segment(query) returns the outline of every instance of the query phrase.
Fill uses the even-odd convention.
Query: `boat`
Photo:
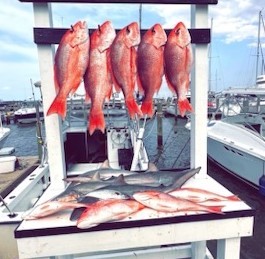
[[[10,133],[10,128],[6,127],[4,127],[2,121],[2,117],[0,113],[0,149],[2,148],[7,138]]]
[[[36,123],[38,119],[37,116],[39,116],[41,121],[42,120],[44,119],[43,110],[42,106],[38,106],[36,110],[36,106],[24,104],[23,106],[14,112],[14,121],[15,121],[20,124],[25,124]]]

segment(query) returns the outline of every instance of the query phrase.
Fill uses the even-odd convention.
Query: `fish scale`
[[[105,121],[103,111],[103,106],[105,99],[109,100],[112,92],[112,86],[110,78],[110,70],[108,58],[108,50],[114,39],[116,34],[111,22],[110,21],[106,21],[96,30],[92,34],[90,38],[91,42],[90,47],[90,56],[88,66],[86,73],[84,77],[84,83],[87,96],[87,99],[91,99],[91,106],[89,116],[89,132],[91,136],[97,128],[104,134],[105,129]]]
[[[141,107],[142,113],[147,115],[151,117],[153,116],[153,98],[154,94],[158,92],[160,88],[162,83],[162,79],[164,72],[164,57],[163,59],[164,51],[164,46],[166,42],[167,37],[165,32],[160,24],[155,24],[145,33],[139,45],[137,52],[137,63],[138,79],[138,83],[140,90],[144,95],[144,99]]]
[[[73,94],[77,89],[83,79],[83,77],[87,68],[89,57],[89,48],[90,44],[87,23],[79,21],[70,29],[66,31],[61,40],[55,55],[54,72],[54,81],[57,94],[54,100],[47,111],[47,115],[50,115],[56,113],[64,119],[66,115],[66,111],[67,105],[66,101],[69,94]]]
[[[130,117],[133,118],[137,115],[142,116],[142,113],[135,100],[134,94],[135,90],[136,82],[136,51],[135,46],[140,43],[140,33],[138,23],[134,22],[121,29],[117,34],[110,49],[110,59],[111,63],[112,79],[116,89],[118,92],[122,90],[124,97],[126,106],[128,110]]]
[[[170,89],[175,95],[176,93],[178,98],[177,102],[181,117],[185,115],[186,111],[194,111],[186,96],[188,90],[190,86],[190,73],[193,60],[191,45],[191,38],[189,32],[183,23],[179,22],[171,32],[168,36],[167,42],[165,46],[164,54],[165,62],[165,72],[166,80]]]

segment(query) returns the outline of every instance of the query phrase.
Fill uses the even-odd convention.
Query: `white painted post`
[[[207,110],[208,88],[208,44],[196,44],[193,49],[194,57],[194,62],[191,79],[191,100],[194,112],[191,116],[191,167],[194,168],[201,166],[200,173],[196,177],[204,178],[207,174]],[[191,28],[208,28],[208,5],[191,5]]]
[[[194,111],[194,112],[191,116],[191,152],[190,156],[191,158],[191,168],[201,167],[200,173],[194,177],[203,178],[207,176],[207,112],[208,86],[208,46],[205,44],[197,44],[193,47],[194,59],[194,63],[191,78],[191,101]],[[191,5],[191,28],[208,28],[208,5]],[[206,241],[192,243],[192,259],[201,259],[205,258],[206,252]]]
[[[57,189],[62,188],[66,185],[62,179],[65,178],[66,169],[65,164],[65,159],[61,126],[61,119],[56,115],[46,116],[46,113],[50,105],[54,99],[56,95],[53,79],[54,50],[54,46],[47,44],[38,44],[37,48],[38,50],[39,67],[40,71],[41,86],[43,95],[43,104],[45,120],[45,126],[46,136],[48,151],[48,161],[49,165],[51,182],[51,186]],[[51,5],[47,3],[33,3],[34,14],[35,24],[36,27],[53,27],[52,18]]]

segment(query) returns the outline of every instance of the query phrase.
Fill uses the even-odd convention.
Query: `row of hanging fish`
[[[89,117],[89,131],[91,135],[97,128],[103,132],[105,129],[105,124],[103,112],[103,104],[111,98],[113,84],[117,92],[122,91],[125,99],[125,103],[131,118],[153,115],[153,96],[160,90],[163,75],[165,75],[168,86],[178,98],[178,105],[181,115],[184,116],[187,111],[192,111],[192,107],[186,97],[187,92],[190,84],[190,73],[193,60],[192,56],[191,39],[189,32],[183,23],[179,22],[169,34],[168,37],[160,24],[156,24],[149,29],[141,39],[138,23],[133,22],[120,30],[117,34],[110,21],[106,21],[101,25],[89,36],[87,23],[79,21],[64,34],[60,42],[55,56],[54,71],[54,79],[57,95],[46,114],[48,115],[56,113],[64,119],[66,116],[66,101],[69,94],[73,94],[84,79],[87,100],[91,100],[91,107]],[[140,108],[135,99],[136,88],[145,97]]]
[[[112,169],[107,167],[88,172],[78,177],[64,179],[71,183],[63,192],[50,200],[39,205],[28,211],[24,214],[23,218],[27,220],[34,220],[56,214],[56,213],[73,209],[70,220],[75,221],[78,228],[90,228],[103,223],[142,217],[140,215],[150,215],[154,217],[169,217],[176,216],[176,213],[181,212],[187,213],[189,212],[202,213],[200,212],[223,214],[222,210],[224,206],[221,202],[226,201],[241,201],[236,195],[224,196],[211,192],[202,189],[186,187],[182,185],[197,173],[199,172],[200,168],[177,171],[148,171],[140,173],[116,169]],[[215,205],[208,205],[204,203],[211,200]]]

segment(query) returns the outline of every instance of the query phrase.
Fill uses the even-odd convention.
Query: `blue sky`
[[[211,57],[211,89],[217,91],[233,86],[242,86],[253,85],[255,81],[255,72],[258,30],[258,15],[260,10],[265,17],[265,5],[264,0],[219,0],[219,5],[209,7],[209,28],[213,17],[212,59]],[[33,34],[32,30],[34,26],[33,8],[31,3],[22,3],[17,0],[2,0],[5,4],[5,8],[1,8],[0,13],[0,76],[1,80],[0,85],[0,100],[24,100],[31,97],[31,88],[30,79],[34,82],[40,80],[39,69],[36,45],[33,42]],[[139,21],[139,5],[118,5],[64,4],[52,4],[54,27],[67,27],[79,20],[83,20],[87,21],[89,27],[93,28],[107,20],[111,20],[116,28],[121,28],[133,21]],[[190,24],[190,7],[182,5],[143,5],[142,14],[142,28],[149,28],[156,23],[160,23],[166,29],[172,28],[180,21],[184,21],[189,28]],[[261,40],[265,48],[265,33],[264,28],[261,28]],[[161,96],[170,94],[163,85],[160,94]],[[35,93],[38,98],[38,90],[35,88]]]

